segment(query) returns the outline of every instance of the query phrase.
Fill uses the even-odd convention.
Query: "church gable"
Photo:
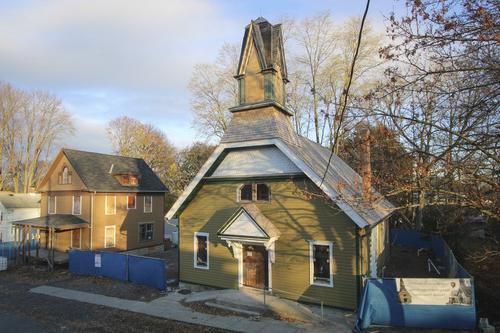
[[[262,147],[258,148],[235,150],[229,152],[218,166],[211,176],[216,177],[254,176],[261,175],[277,175],[303,173],[298,167],[276,147]]]

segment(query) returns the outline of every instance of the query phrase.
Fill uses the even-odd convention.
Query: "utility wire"
[[[338,141],[338,134],[340,130],[343,120],[347,104],[350,87],[351,87],[355,64],[358,56],[362,37],[363,30],[370,3],[370,0],[367,0],[366,6],[361,22],[360,29],[358,35],[356,50],[352,61],[350,71],[348,83],[346,88],[344,91],[344,99],[337,128],[336,128],[334,136],[334,141],[332,146],[331,151],[326,168],[321,181],[320,188],[323,184],[331,162],[334,152],[336,146]]]

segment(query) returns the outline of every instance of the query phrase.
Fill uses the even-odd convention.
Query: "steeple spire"
[[[284,85],[288,82],[286,65],[283,47],[282,29],[281,24],[273,25],[264,18],[260,17],[248,24],[245,30],[236,78],[239,84],[239,106],[268,101],[273,101],[283,107],[285,104],[285,96]]]
[[[229,109],[233,114],[231,122],[226,130],[221,142],[235,142],[270,139],[278,138],[294,145],[300,144],[291,122],[292,113],[285,108],[285,85],[288,81],[284,51],[281,24],[273,25],[263,18],[259,17],[246,26],[244,35],[236,78],[239,84],[239,98],[238,105]]]

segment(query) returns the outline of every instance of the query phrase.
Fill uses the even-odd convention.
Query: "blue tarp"
[[[474,281],[472,277],[457,261],[452,251],[443,239],[436,235],[426,235],[414,230],[393,229],[390,233],[390,241],[392,245],[397,245],[418,248],[427,248],[432,249],[435,259],[439,261],[444,268],[442,278],[454,278],[469,279],[472,286],[472,305],[456,305],[452,304],[440,305],[404,304],[400,302],[397,287],[396,278],[374,278],[365,280],[365,284],[358,311],[358,319],[355,330],[364,329],[373,324],[387,326],[432,328],[455,329],[474,329],[476,325],[476,316],[474,286]],[[433,283],[431,278],[428,283]]]
[[[123,281],[128,281],[149,286],[157,289],[164,290],[166,286],[165,261],[164,259],[153,258],[117,253],[108,252],[88,251],[73,250],[69,252],[69,271],[75,274],[98,276],[102,276]]]
[[[403,304],[399,302],[396,284],[396,279],[391,278],[387,279],[370,279],[366,280],[361,303],[358,310],[358,320],[357,329],[364,329],[373,324],[387,326],[410,327],[453,329],[474,329],[476,325],[476,317],[474,301],[472,305],[427,305]]]

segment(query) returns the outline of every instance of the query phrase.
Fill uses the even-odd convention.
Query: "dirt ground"
[[[384,275],[386,277],[401,277],[424,278],[431,278],[438,277],[434,271],[428,272],[427,259],[431,253],[422,253],[417,256],[417,248],[401,246],[391,246],[390,251],[390,256]]]
[[[96,305],[62,299],[28,292],[31,288],[42,285],[49,285],[94,292],[106,295],[147,301],[160,295],[156,290],[145,287],[103,278],[98,278],[73,275],[63,268],[58,268],[52,272],[47,272],[44,265],[31,265],[29,266],[19,266],[0,272],[0,314],[36,323],[43,328],[43,332],[59,332],[63,331],[76,332],[228,332],[223,330],[158,318]]]

